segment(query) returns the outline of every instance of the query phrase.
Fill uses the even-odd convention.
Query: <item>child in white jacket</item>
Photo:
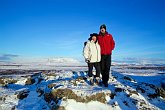
[[[98,34],[96,33],[92,33],[94,34],[90,34],[89,42],[88,40],[84,48],[83,53],[83,54],[85,58],[85,60],[88,64],[88,75],[90,78],[90,82],[92,86],[94,83],[94,81],[93,76],[94,76],[92,72],[93,72],[93,66],[95,67],[96,71],[96,78],[95,80],[98,85],[100,78],[100,71],[101,73],[100,68],[101,54],[100,45],[98,43],[97,38]]]

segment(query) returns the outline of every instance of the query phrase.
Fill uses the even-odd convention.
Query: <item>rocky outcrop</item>
[[[48,88],[52,89],[52,88],[56,86],[56,84],[52,83],[48,85]]]
[[[105,93],[96,93],[95,95],[87,96],[86,97],[86,98],[85,102],[96,101],[98,101],[102,103],[106,103],[105,95],[106,97]]]
[[[98,101],[102,103],[106,103],[106,99],[105,98],[106,94],[104,93],[98,93],[88,96],[85,97],[79,96],[76,94],[70,89],[55,89],[57,90],[52,90],[51,93],[48,93],[44,94],[44,98],[46,102],[50,103],[52,100],[57,103],[58,103],[59,100],[64,100],[64,101],[68,99],[73,99],[77,101],[78,102],[89,103],[87,102],[94,101]],[[114,94],[110,97],[114,98]]]
[[[31,78],[27,78],[27,81],[25,83],[26,85],[30,85],[35,83],[35,79]]]
[[[121,88],[115,88],[115,92],[120,92],[125,91]]]
[[[1,86],[5,86],[6,84],[6,83],[3,78],[0,78],[0,84]]]
[[[43,80],[45,79],[43,78],[42,77],[41,72],[36,72],[38,73],[35,73],[28,78],[27,77],[27,81],[25,83],[26,85],[30,85],[36,83],[34,84],[38,84]]]
[[[13,84],[17,82],[19,80],[17,80],[10,78],[0,78],[0,85],[2,86],[6,86],[6,88],[8,84]]]
[[[157,92],[156,90],[157,95],[158,95],[165,99],[165,89],[161,88],[157,88]]]
[[[21,100],[27,97],[28,96],[30,91],[27,89],[20,91],[17,96],[17,98]]]

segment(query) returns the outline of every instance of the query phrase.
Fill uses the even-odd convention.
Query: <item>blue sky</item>
[[[116,47],[113,53],[113,59],[130,58],[156,58],[165,59],[165,44],[164,46],[165,38],[165,0],[81,0],[83,1],[77,0],[0,0],[0,60],[11,60],[19,57],[22,58],[39,57],[37,58],[48,57],[71,57],[79,59],[83,59],[82,52],[83,46],[83,42],[87,40],[90,33],[97,32],[98,34],[100,25],[104,23],[107,25],[107,31],[112,34],[116,43]]]

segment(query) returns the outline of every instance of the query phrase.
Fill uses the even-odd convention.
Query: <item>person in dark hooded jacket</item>
[[[115,46],[115,41],[113,39],[112,35],[107,32],[106,29],[106,25],[104,24],[100,26],[100,31],[98,37],[98,42],[100,46],[101,50],[101,64],[100,62],[101,68],[102,79],[102,83],[103,83],[105,87],[108,87],[109,74],[111,65],[111,60],[112,50],[114,50]]]

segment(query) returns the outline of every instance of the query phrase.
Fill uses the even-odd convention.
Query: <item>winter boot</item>
[[[101,85],[101,81],[100,77],[96,77],[95,80],[96,85]]]
[[[90,85],[92,85],[93,87],[94,83],[93,77],[90,77],[89,80]]]
[[[108,87],[108,82],[104,82],[103,85],[104,83],[104,87]]]

